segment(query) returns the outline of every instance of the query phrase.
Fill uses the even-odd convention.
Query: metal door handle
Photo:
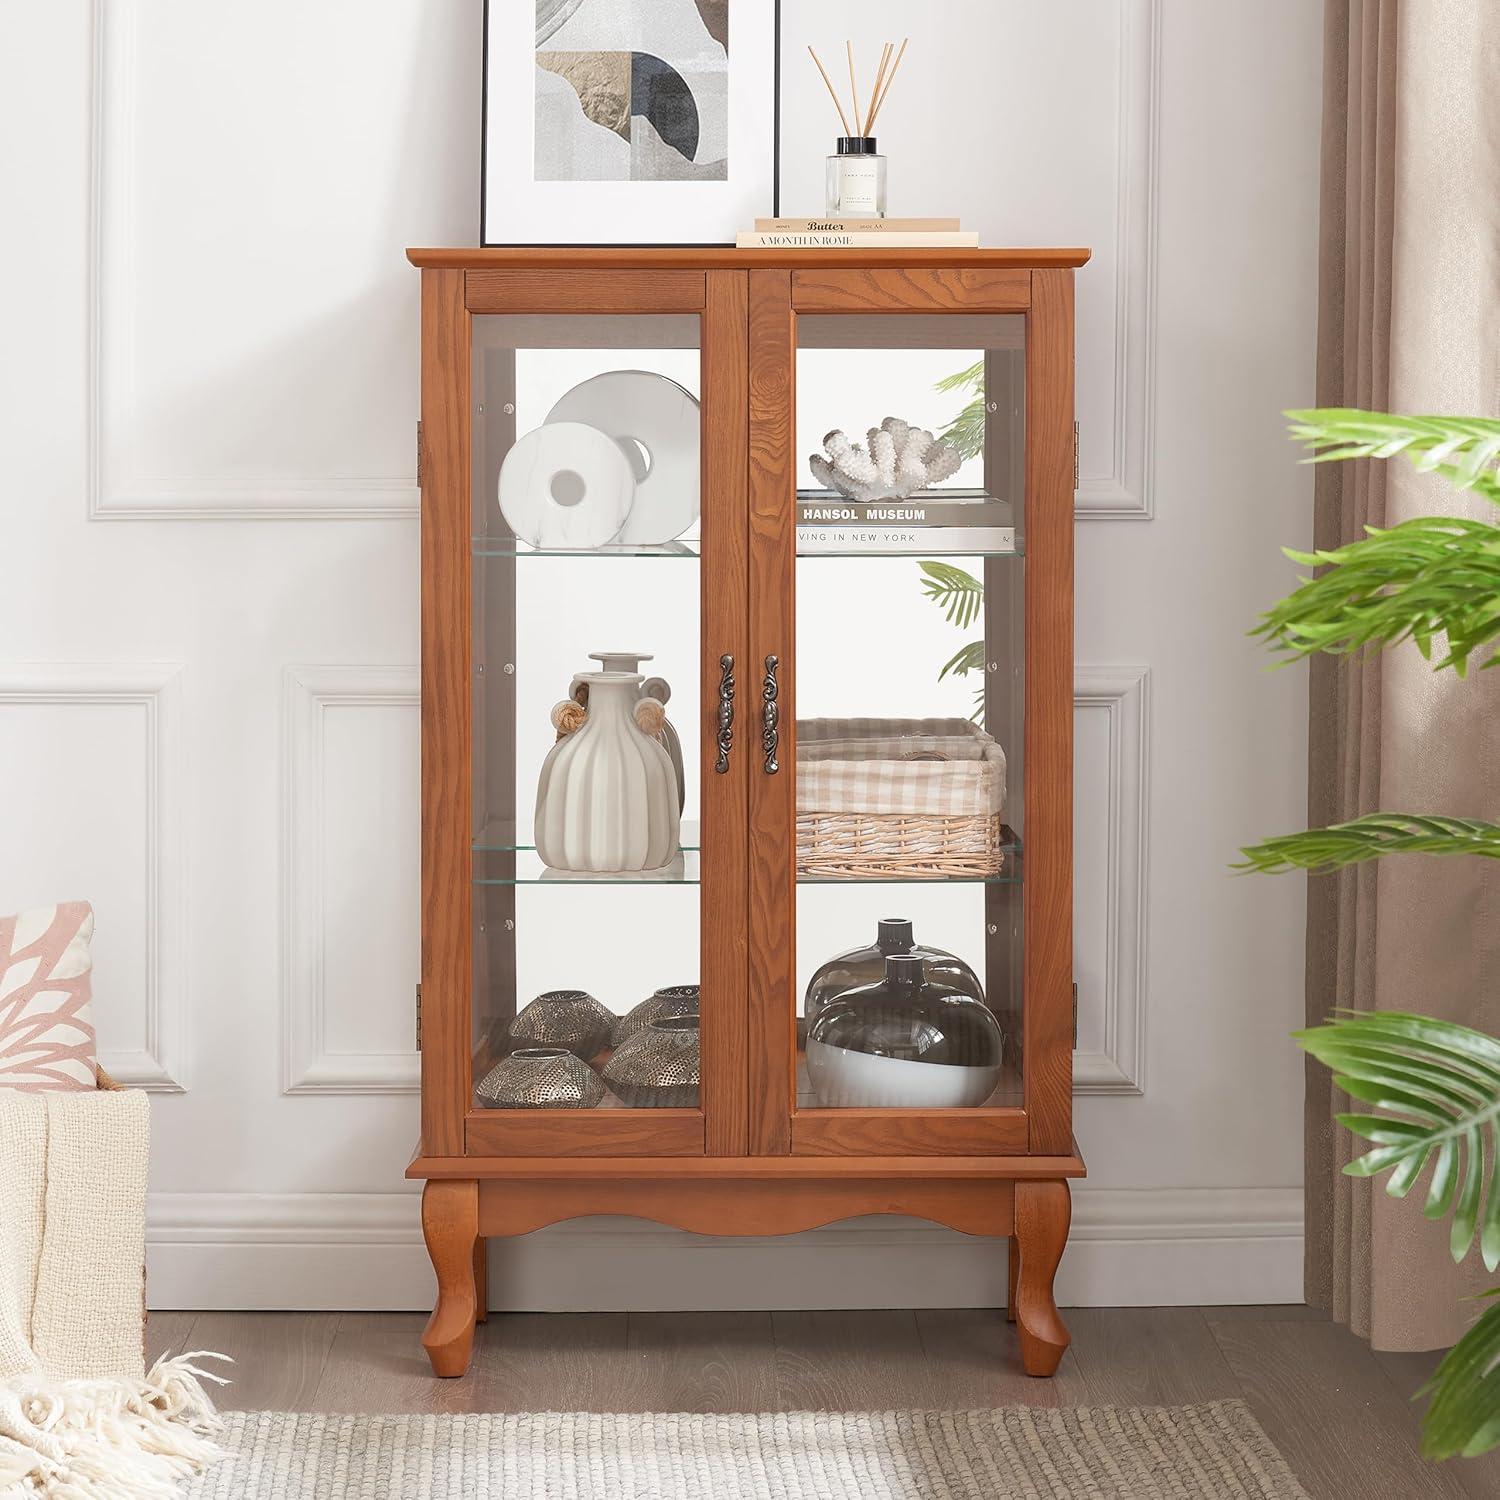
[[[779,769],[777,754],[779,735],[779,722],[778,689],[776,675],[780,659],[774,654],[765,657],[765,674],[762,686],[762,740],[764,755],[764,774],[776,774]]]
[[[717,756],[714,769],[717,774],[726,774],[729,769],[729,758],[733,741],[733,702],[735,690],[734,659],[731,654],[723,654],[719,660],[721,672],[718,695],[718,713]]]

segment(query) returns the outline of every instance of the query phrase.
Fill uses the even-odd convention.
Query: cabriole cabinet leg
[[[1021,1181],[1015,1185],[1015,1246],[1018,1251],[1013,1300],[1025,1372],[1033,1376],[1052,1376],[1071,1338],[1057,1311],[1053,1291],[1054,1277],[1066,1244],[1071,1215],[1070,1191],[1066,1181]]]
[[[476,1321],[487,1322],[488,1314],[488,1242],[484,1237],[476,1238],[474,1250],[474,1272],[476,1295]]]
[[[1008,1273],[1007,1320],[1013,1324],[1016,1320],[1016,1293],[1020,1258],[1018,1240],[1014,1235],[1007,1240],[1008,1252]]]
[[[478,1185],[476,1181],[428,1180],[422,1195],[423,1236],[437,1277],[438,1289],[437,1302],[421,1340],[436,1376],[457,1377],[466,1371],[470,1359],[478,1309],[476,1279],[476,1247],[478,1241]]]

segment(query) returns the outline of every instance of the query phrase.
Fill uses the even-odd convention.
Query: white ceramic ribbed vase
[[[658,737],[672,761],[677,790],[677,806],[680,814],[685,807],[685,776],[680,739],[670,720],[664,718],[662,729]],[[631,652],[590,652],[590,658],[600,663],[600,671],[639,673],[642,663],[654,659],[651,654]],[[639,697],[655,699],[665,707],[671,696],[670,686],[662,676],[644,677]],[[583,675],[575,675],[570,686],[570,695],[576,699],[578,685]]]
[[[543,862],[554,869],[598,873],[656,870],[668,864],[679,851],[680,825],[674,769],[665,748],[636,725],[633,714],[643,679],[639,673],[605,671],[583,674],[576,680],[588,685],[588,713],[583,725],[553,746],[541,768],[536,802],[535,843]]]

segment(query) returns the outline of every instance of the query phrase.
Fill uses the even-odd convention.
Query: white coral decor
[[[825,454],[810,455],[810,469],[819,482],[852,500],[863,502],[887,499],[904,499],[923,488],[947,478],[957,471],[962,461],[957,450],[945,440],[937,440],[930,431],[913,427],[899,418],[887,416],[878,428],[868,429],[867,448],[851,442],[841,429],[828,433],[824,439]]]

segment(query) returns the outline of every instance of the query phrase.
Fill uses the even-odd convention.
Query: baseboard
[[[1005,1300],[1004,1247],[916,1221],[872,1217],[782,1238],[707,1238],[626,1219],[581,1220],[491,1246],[491,1303],[497,1309],[546,1311],[908,1306],[941,1307],[996,1306]],[[431,1305],[433,1282],[421,1236],[414,1192],[382,1194],[157,1194],[148,1204],[148,1296],[152,1308],[422,1309]],[[1302,1298],[1302,1194],[1297,1188],[1083,1189],[1075,1190],[1072,1236],[1059,1276],[1058,1301],[1067,1306],[1107,1306],[1301,1302]]]

